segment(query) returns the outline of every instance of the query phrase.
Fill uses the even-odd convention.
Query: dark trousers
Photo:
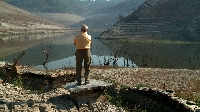
[[[87,84],[90,80],[89,72],[90,72],[91,55],[90,50],[82,49],[84,50],[77,49],[76,52],[76,80],[79,84],[81,83],[81,79],[82,65],[83,59],[84,61],[85,75],[85,81]]]

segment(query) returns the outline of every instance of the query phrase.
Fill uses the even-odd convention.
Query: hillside
[[[8,4],[4,2],[0,1],[0,34],[15,33],[22,31],[20,32],[26,32],[30,31],[43,30],[50,29],[48,30],[58,29],[56,30],[64,29],[64,27],[63,26],[48,20],[47,20],[35,15],[23,10],[16,7]]]
[[[47,2],[46,0],[3,0],[6,1],[6,2],[37,15],[54,22],[64,25],[65,27],[69,27],[79,28],[81,24],[86,23],[92,29],[96,29],[105,31],[109,27],[116,23],[119,20],[118,16],[121,15],[125,16],[133,11],[138,8],[138,6],[142,4],[145,0],[139,0],[141,1],[135,0],[113,0],[109,1],[105,0],[87,1],[73,0],[61,0],[53,1],[51,0]]]
[[[178,21],[183,20],[187,20],[194,19],[194,18],[199,16],[200,12],[199,10],[200,8],[200,3],[196,0],[189,0],[191,1],[185,0],[147,0],[134,14],[141,18],[151,20],[161,20],[161,21],[165,20]]]
[[[109,30],[103,33],[101,37],[104,38],[127,38],[148,39],[160,39],[171,40],[192,41],[200,41],[200,37],[199,39],[200,34],[199,29],[200,31],[200,6],[198,1],[196,0],[190,0],[192,1],[184,0],[175,0],[177,1],[171,0],[147,0],[137,10],[128,16],[123,19],[113,26],[109,28]]]
[[[22,9],[28,11],[32,13],[63,13],[76,14],[80,16],[84,16],[85,17],[89,15],[95,11],[101,9],[105,7],[110,7],[123,1],[125,0],[113,0],[109,1],[105,0],[87,1],[75,0],[3,0],[6,2]]]
[[[108,7],[108,11],[112,11],[110,10],[118,12],[119,11],[124,12],[126,15],[128,13],[129,14],[138,9],[138,8],[141,4],[145,2],[145,0],[126,0],[126,1],[119,3],[111,7]]]
[[[15,49],[20,48],[20,50],[24,50],[28,48],[32,47],[38,44],[41,44],[42,39],[46,38],[50,38],[56,35],[61,35],[61,33],[56,33],[58,34],[51,35],[52,32],[62,32],[66,31],[66,28],[61,25],[58,24],[35,15],[23,10],[8,4],[4,2],[0,1],[0,40],[1,44],[0,47],[1,57],[7,56],[14,53],[19,52]],[[12,42],[12,45],[7,43]],[[44,34],[49,34],[47,35]],[[13,40],[18,40],[16,41]]]
[[[69,13],[70,11],[71,13],[70,6],[69,8],[67,7],[73,4],[75,4],[74,1],[75,0],[68,0],[68,3],[70,4],[66,4],[65,0],[55,0],[57,1],[53,0],[3,0],[6,2],[14,6],[18,7],[22,9],[30,12],[34,12],[36,13],[40,12],[44,13],[49,12],[53,13],[58,12],[62,13],[66,12],[67,8]]]
[[[85,18],[85,20],[79,22],[79,23],[71,25],[71,27],[79,28],[80,25],[84,23],[88,25],[92,30],[104,31],[108,29],[111,26],[115,24],[116,24],[117,20],[118,22],[120,18],[119,17],[120,15],[125,16],[126,16],[138,8],[145,0],[139,0],[141,1],[135,0],[126,0],[122,2],[118,2],[116,3],[111,5],[111,3],[106,5],[103,5],[106,3],[101,3],[99,6],[97,5],[94,6],[98,6],[99,10],[93,10],[93,11],[90,15]],[[103,6],[100,9],[100,7],[102,4]],[[91,4],[90,6],[92,6]]]
[[[39,16],[48,20],[50,20],[57,23],[61,24],[66,27],[69,27],[71,25],[84,20],[85,18],[81,16],[75,15],[77,14],[62,13],[34,13],[34,14]]]

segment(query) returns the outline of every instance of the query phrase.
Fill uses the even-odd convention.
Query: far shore
[[[1,36],[20,35],[21,33],[21,35],[25,34],[23,35],[28,34],[40,34],[44,33],[42,34],[53,33],[61,33],[70,32],[74,32],[78,31],[78,29],[64,28],[40,28],[34,29],[32,28],[28,29],[30,28],[24,29],[16,29],[12,28],[14,29],[0,29],[0,34]]]

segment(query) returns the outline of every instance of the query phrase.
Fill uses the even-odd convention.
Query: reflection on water
[[[91,55],[92,60],[91,62],[91,66],[103,66],[107,64],[112,65],[110,66],[121,67],[136,67],[138,66],[133,63],[133,62],[122,57],[118,58],[116,58],[113,56],[103,56]],[[59,60],[50,62],[46,64],[47,69],[50,70],[62,68],[69,67],[75,67],[75,62],[76,64],[75,59],[76,57],[74,56],[73,56]],[[43,65],[39,65],[34,67],[37,69],[42,70],[46,70],[46,69]]]
[[[92,44],[91,48],[92,60],[91,66],[102,66],[107,65],[121,67],[134,67],[163,68],[177,68],[196,69],[200,69],[200,44],[174,44],[152,43],[132,43],[131,40],[124,41],[122,40],[105,40],[103,45],[99,40],[94,38],[99,36],[101,32],[88,32],[92,37]],[[75,67],[75,58],[74,54],[76,49],[73,42],[74,35],[79,32],[74,33],[67,33],[63,35],[45,38],[38,38],[34,40],[32,39],[21,39],[19,38],[14,40],[4,41],[0,41],[0,61],[7,61],[13,63],[15,58],[16,60],[23,51],[25,54],[19,61],[20,64],[28,66],[36,66],[36,68],[44,70],[45,69],[42,65],[45,59],[44,50],[48,51],[50,48],[49,56],[46,65],[48,70],[53,70],[58,68],[69,67]],[[51,45],[51,48],[48,46]]]
[[[48,70],[53,70],[58,68],[69,67],[75,67],[75,58],[74,54],[76,49],[73,43],[73,39],[75,34],[79,33],[80,32],[77,32],[73,33],[67,33],[63,35],[46,38],[36,39],[37,40],[29,39],[17,39],[7,42],[9,41],[4,41],[0,46],[0,61],[7,61],[11,63],[13,63],[15,58],[16,60],[22,52],[25,52],[25,54],[19,61],[20,64],[28,66],[33,66],[37,68],[38,69],[42,70],[46,69],[42,65],[45,59],[45,56],[44,51],[46,51],[50,50],[48,55],[49,55],[46,65],[46,66]],[[92,43],[93,43],[91,47],[92,61],[91,65],[94,66],[98,66],[111,65],[123,67],[133,67],[137,66],[133,64],[133,62],[122,57],[118,57],[114,58],[112,55],[113,53],[108,47],[104,45],[97,39],[94,38],[101,34],[99,33],[101,32],[89,32],[89,33],[92,37]],[[9,52],[6,55],[5,52]]]
[[[153,42],[146,42],[145,40],[142,42],[137,42],[132,40],[134,39],[117,39],[107,40],[103,39],[105,40],[101,40],[102,42],[118,54],[118,55],[127,57],[135,63],[136,63],[138,67],[153,68],[160,68],[181,69],[200,69],[200,44],[196,42],[190,42],[166,41],[160,41],[156,42],[152,41]],[[111,43],[113,44],[111,46],[110,42]]]

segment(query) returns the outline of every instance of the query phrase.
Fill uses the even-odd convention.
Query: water
[[[2,42],[1,41],[0,50],[0,61],[7,61],[11,63],[13,63],[15,58],[16,60],[23,51],[25,55],[19,59],[19,64],[28,66],[32,66],[36,68],[36,69],[43,70],[47,68],[49,70],[53,70],[65,67],[75,67],[75,46],[73,43],[73,39],[75,34],[79,33],[80,32],[76,32],[74,33],[67,33],[63,35],[57,36],[50,36],[47,38],[28,39],[20,38],[10,40],[6,40]],[[91,65],[94,66],[104,66],[104,64],[109,62],[109,66],[110,64],[112,67],[114,62],[114,66],[123,67],[136,67],[136,65],[131,61],[130,60],[123,57],[116,57],[112,56],[114,55],[113,51],[104,45],[97,39],[94,38],[101,34],[99,33],[101,32],[88,32],[92,37],[92,43],[93,43],[91,47],[92,61]],[[46,67],[42,66],[45,59],[45,55],[43,51],[44,51],[48,52],[49,56],[46,64],[45,65]],[[114,60],[116,60],[116,64],[115,62]]]
[[[117,62],[114,64],[113,65],[115,57],[113,56],[103,56],[95,55],[91,55],[92,60],[91,65],[92,66],[104,66],[105,62],[108,62],[108,59],[110,63],[109,65],[117,67],[137,67],[137,65],[132,62],[132,61],[128,59],[128,60],[122,57],[116,58]],[[60,60],[52,61],[46,64],[46,67],[47,67],[49,71],[50,70],[68,67],[68,68],[73,67],[75,67],[75,56],[70,56],[72,57],[68,57]],[[45,68],[43,65],[38,65],[34,67],[41,70],[42,70],[46,69]]]
[[[160,68],[179,69],[200,69],[200,44],[196,42],[178,42],[173,41],[167,42],[168,41],[158,42],[133,42],[133,40],[129,38],[129,39],[123,41],[122,39],[120,40],[115,39],[111,40],[102,40],[102,42],[108,46],[114,50],[112,51],[117,51],[122,56],[126,56],[135,63],[136,63],[138,67],[147,68]],[[110,42],[111,43],[113,44],[111,46]],[[112,46],[115,45],[114,47]]]
[[[109,64],[110,66],[114,66],[121,67],[139,67],[158,68],[187,69],[200,69],[200,44],[174,44],[152,43],[132,43],[128,41],[127,43],[123,43],[123,41],[112,40],[106,41],[104,46],[99,40],[94,38],[99,36],[101,32],[88,32],[92,37],[92,41],[93,43],[91,47],[92,61],[91,66],[103,66]],[[80,32],[76,32],[74,33],[67,33],[63,35],[57,36],[47,35],[48,38],[41,38],[45,35],[39,36],[35,36],[38,37],[34,39],[30,38],[26,38],[31,36],[17,38],[13,38],[6,40],[0,42],[0,61],[7,61],[11,63],[16,59],[24,52],[26,54],[19,60],[19,64],[28,66],[32,66],[40,70],[53,70],[65,67],[75,67],[75,46],[73,43],[73,39],[75,34]],[[47,53],[49,50],[49,55],[48,60],[45,67],[42,65],[45,59],[45,55],[43,51],[44,49]],[[114,57],[115,53],[114,52],[118,53],[116,57]]]

